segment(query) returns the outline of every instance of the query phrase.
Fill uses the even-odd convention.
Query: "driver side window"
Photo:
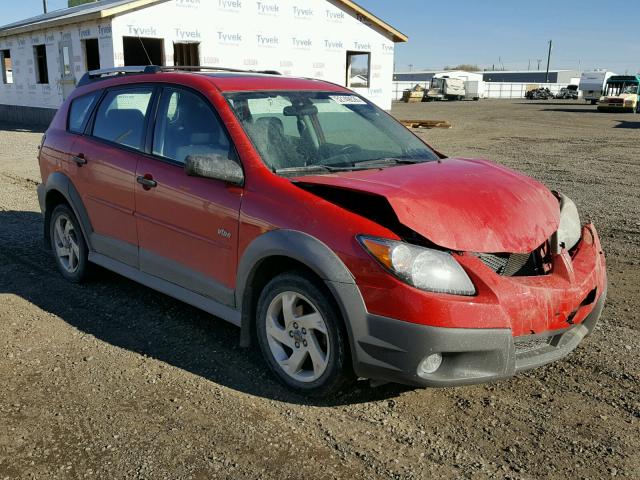
[[[153,154],[184,164],[187,156],[192,155],[219,155],[225,158],[231,158],[231,143],[219,120],[208,103],[199,96],[189,91],[177,88],[165,88],[160,101],[154,133],[153,148]]]

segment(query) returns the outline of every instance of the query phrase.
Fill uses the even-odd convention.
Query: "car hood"
[[[603,97],[603,101],[606,102],[615,101],[619,101],[621,98],[624,102],[626,100],[630,100],[634,99],[635,95],[636,94],[627,93],[623,93],[623,94],[611,96],[607,96]]]
[[[441,247],[457,251],[529,253],[546,241],[558,228],[560,211],[558,200],[543,184],[499,165],[483,160],[451,158],[444,160],[379,169],[344,172],[335,174],[299,177],[295,181],[303,184],[320,185],[378,195],[386,198],[401,223]]]

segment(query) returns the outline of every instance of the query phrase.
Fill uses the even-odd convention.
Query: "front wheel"
[[[336,392],[350,381],[353,377],[349,360],[346,333],[340,317],[328,294],[322,289],[303,275],[295,273],[286,273],[276,277],[268,283],[261,293],[258,303],[256,324],[258,341],[263,355],[270,369],[282,383],[298,393],[314,396],[327,396]]]

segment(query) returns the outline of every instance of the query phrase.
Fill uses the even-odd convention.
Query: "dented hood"
[[[559,203],[552,193],[542,184],[530,178],[488,161],[457,158],[451,158],[442,161],[334,174],[300,177],[297,182],[364,192],[385,197],[395,212],[400,222],[441,247],[457,251],[527,253],[538,247],[557,230],[559,222]]]

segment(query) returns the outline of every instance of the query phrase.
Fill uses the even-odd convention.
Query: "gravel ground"
[[[592,218],[599,229],[607,252],[610,278],[608,303],[596,333],[564,360],[499,383],[452,389],[415,389],[394,385],[371,388],[365,381],[330,402],[315,402],[290,394],[271,379],[257,353],[238,348],[239,330],[192,308],[105,271],[85,286],[71,285],[62,280],[41,243],[42,223],[34,190],[40,177],[35,158],[41,132],[25,131],[6,125],[0,127],[0,456],[0,479],[27,478],[368,478],[606,478],[616,476],[640,479],[640,379],[638,327],[640,260],[640,118],[630,115],[596,113],[593,107],[574,102],[486,101],[395,106],[393,112],[397,117],[451,120],[453,129],[420,132],[435,147],[450,155],[490,158],[535,177],[577,201],[584,218]]]

